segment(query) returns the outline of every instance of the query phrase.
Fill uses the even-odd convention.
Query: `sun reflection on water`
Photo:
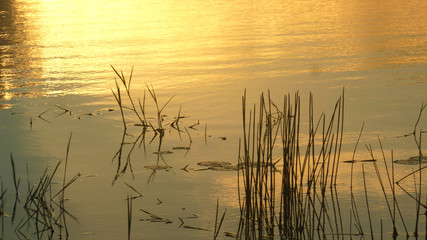
[[[238,3],[219,1],[194,1],[188,2],[158,1],[127,1],[119,3],[115,1],[80,1],[55,2],[49,1],[16,2],[5,1],[2,13],[3,18],[9,18],[6,28],[16,29],[0,33],[14,43],[1,44],[9,48],[15,46],[20,49],[21,54],[10,55],[10,50],[1,50],[3,70],[2,75],[11,78],[22,78],[26,81],[39,81],[45,87],[33,89],[49,95],[68,94],[93,95],[108,94],[112,85],[110,63],[120,68],[134,66],[143,73],[144,81],[156,82],[160,88],[179,88],[181,84],[197,84],[201,82],[209,82],[221,85],[229,85],[236,81],[251,85],[260,81],[307,74],[318,81],[329,81],[341,85],[343,79],[358,77],[356,72],[395,69],[405,66],[414,70],[412,64],[425,64],[425,22],[419,21],[426,15],[420,11],[419,3],[409,3],[405,8],[395,7],[398,1],[383,3],[351,2],[333,3],[325,1],[290,3],[279,1],[265,1]],[[399,80],[424,82],[426,77],[421,71],[399,72]],[[338,83],[336,79],[328,80],[327,76],[336,73],[346,74]],[[292,81],[284,81],[292,85]]]
[[[178,158],[177,152],[168,159],[178,173],[158,174],[156,181],[163,183],[167,190],[145,185],[146,179],[132,182],[131,176],[126,180],[149,196],[164,195],[167,201],[157,207],[177,208],[172,203],[176,200],[183,206],[188,203],[183,196],[190,195],[193,208],[214,216],[214,207],[206,208],[206,199],[214,201],[219,197],[221,207],[238,210],[236,172],[185,172],[180,169],[186,165],[194,166],[202,159],[236,161],[237,142],[241,132],[241,96],[244,89],[248,88],[248,101],[256,102],[261,91],[271,89],[272,97],[280,103],[284,94],[300,89],[314,92],[317,110],[329,110],[335,94],[345,85],[346,93],[346,128],[342,160],[351,159],[361,123],[367,118],[367,131],[361,140],[364,144],[374,142],[381,131],[374,128],[390,124],[387,141],[393,147],[404,147],[395,156],[404,159],[414,155],[412,149],[395,138],[406,133],[406,125],[410,128],[418,109],[412,105],[425,98],[426,66],[426,23],[425,1],[419,0],[402,5],[401,1],[322,1],[315,0],[300,2],[277,0],[244,1],[206,0],[90,1],[2,0],[0,4],[0,110],[17,107],[29,111],[10,120],[10,114],[0,115],[11,122],[21,117],[18,128],[1,140],[15,143],[15,148],[23,152],[21,145],[31,146],[33,155],[43,155],[43,161],[54,162],[63,157],[64,143],[57,140],[69,135],[69,127],[74,131],[71,168],[100,176],[94,179],[99,185],[79,181],[77,199],[70,201],[86,222],[85,228],[92,228],[96,217],[107,215],[112,219],[96,223],[102,228],[96,237],[105,238],[107,230],[120,234],[121,229],[126,229],[114,219],[125,211],[120,208],[125,195],[116,194],[122,182],[118,181],[115,187],[110,186],[112,175],[110,167],[103,167],[110,161],[122,132],[119,111],[97,111],[112,106],[118,109],[111,92],[115,85],[111,65],[129,75],[130,69],[135,66],[132,88],[141,99],[147,84],[154,87],[162,100],[177,94],[169,106],[173,113],[164,118],[172,119],[183,104],[183,114],[191,116],[191,121],[207,122],[210,138],[205,145],[194,143],[189,154],[195,153],[192,160]],[[153,160],[152,151],[147,153],[135,148],[135,154],[130,157],[137,170]],[[102,191],[102,205],[87,211],[87,197],[95,191]],[[359,183],[354,189],[363,193],[363,186],[360,182],[361,162],[355,164]],[[345,177],[351,174],[350,164],[342,163],[339,175]],[[348,194],[349,184],[344,180],[340,186],[343,194]],[[369,168],[368,182],[377,182],[375,173]],[[379,184],[370,184],[370,192],[380,192]],[[370,154],[363,152],[357,155],[358,160],[368,158]],[[225,135],[228,140],[215,143],[216,138]],[[183,139],[177,138],[167,144],[181,144]],[[52,124],[38,118],[42,112]],[[203,135],[200,125],[200,132],[190,132],[199,137]],[[57,106],[71,109],[67,113]],[[108,215],[101,208],[108,207]],[[307,130],[306,123],[300,123]],[[107,195],[114,195],[114,201]]]

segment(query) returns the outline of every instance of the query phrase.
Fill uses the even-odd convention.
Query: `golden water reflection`
[[[29,110],[35,116],[53,107],[45,116],[55,124],[36,121],[30,140],[37,155],[55,152],[55,158],[45,157],[51,163],[62,157],[70,125],[74,132],[71,169],[100,176],[93,181],[86,179],[78,186],[81,190],[70,203],[81,214],[84,227],[89,229],[96,223],[103,229],[125,229],[114,219],[125,211],[121,208],[110,208],[122,204],[126,193],[120,195],[109,185],[113,175],[105,160],[110,161],[122,134],[118,110],[98,115],[82,115],[81,119],[61,112],[54,104],[73,109],[73,115],[80,110],[82,105],[95,109],[100,95],[105,98],[101,105],[116,106],[110,90],[114,85],[114,76],[110,64],[127,74],[134,65],[133,92],[140,98],[146,83],[153,84],[162,101],[176,94],[164,113],[173,118],[182,104],[183,114],[208,125],[208,133],[213,135],[206,145],[194,143],[188,157],[180,160],[178,153],[168,157],[179,177],[171,171],[157,176],[156,183],[165,181],[163,186],[146,192],[146,179],[133,182],[129,175],[127,181],[148,195],[166,195],[172,199],[157,207],[177,207],[166,204],[176,201],[184,202],[189,191],[194,203],[207,215],[215,213],[206,207],[206,199],[215,201],[218,196],[223,207],[238,209],[236,198],[237,179],[234,173],[185,172],[180,169],[188,164],[195,167],[198,161],[236,161],[237,142],[241,132],[241,107],[240,98],[244,88],[248,88],[248,101],[256,101],[261,91],[271,89],[279,104],[284,94],[301,89],[315,92],[316,110],[330,109],[336,92],[341,93],[342,86],[346,87],[346,135],[344,139],[343,160],[351,159],[354,144],[357,140],[361,123],[367,118],[378,118],[379,125],[394,124],[400,127],[391,131],[394,137],[411,127],[416,117],[420,100],[425,98],[426,68],[426,13],[422,11],[426,3],[420,0],[404,4],[395,0],[385,2],[361,1],[319,1],[313,0],[302,2],[275,0],[248,1],[156,0],[95,1],[85,0],[67,1],[17,0],[0,1],[0,108],[13,108],[14,100],[30,97],[77,95],[70,103],[52,97],[49,107],[39,103],[46,101],[23,101],[22,105],[31,102],[34,108]],[[136,169],[141,168],[154,158],[151,150],[145,155],[142,149],[136,149],[131,159]],[[106,199],[96,199],[104,204],[87,212],[87,195],[99,190]],[[368,121],[366,125],[368,130],[360,145],[377,140],[377,128]],[[94,218],[105,215],[103,206],[107,206],[111,220],[96,222]],[[342,164],[340,176],[350,175],[350,165]],[[18,147],[26,135],[14,133]],[[182,145],[182,139],[176,139],[164,145]],[[406,149],[395,156],[414,156]],[[378,192],[380,186],[371,184],[370,192]],[[100,231],[97,238],[108,238],[108,233]],[[376,182],[375,174],[368,177],[370,182]],[[218,140],[217,136],[227,136],[227,141]],[[364,159],[368,154],[364,152],[356,157]],[[349,188],[344,184],[340,186],[347,192]],[[29,119],[25,118],[25,134]],[[394,146],[403,146],[396,140]],[[119,180],[115,186],[124,186]],[[362,191],[361,184],[354,189]],[[117,201],[112,201],[108,196],[113,196]],[[357,174],[361,171],[358,163]]]
[[[277,81],[292,85],[291,77],[303,82],[309,81],[308,76],[318,82],[330,81],[335,86],[342,86],[343,82],[354,85],[354,81],[347,81],[370,71],[378,71],[388,77],[388,70],[397,69],[393,79],[425,83],[426,75],[419,69],[426,65],[425,42],[426,17],[422,7],[426,3],[415,1],[401,6],[400,1],[376,2],[343,1],[339,2],[321,1],[311,1],[295,3],[290,1],[258,1],[254,2],[202,1],[181,2],[171,1],[127,1],[119,3],[115,1],[31,1],[3,1],[2,6],[3,25],[1,35],[8,41],[1,44],[2,66],[2,76],[15,79],[22,78],[24,82],[43,82],[43,88],[29,89],[30,95],[37,91],[50,95],[75,94],[90,95],[109,94],[112,76],[109,64],[124,68],[134,66],[142,73],[135,73],[146,81],[154,82],[161,88],[179,88],[180,84],[195,84],[205,81],[215,85],[231,85],[237,81],[243,87],[260,84],[260,81]],[[332,74],[342,73],[339,78]]]
[[[43,95],[42,91],[37,88],[41,83],[40,80],[42,75],[40,51],[40,46],[37,45],[37,33],[26,15],[29,8],[29,4],[17,3],[7,0],[0,3],[0,94],[0,100],[10,101],[13,97],[35,97]],[[1,103],[0,108],[10,108],[10,103]]]

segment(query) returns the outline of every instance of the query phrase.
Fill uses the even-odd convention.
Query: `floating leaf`
[[[146,165],[148,166],[144,166],[144,168],[152,170],[166,170],[172,168],[171,166],[165,165]]]
[[[204,166],[209,168],[201,169],[198,170],[206,170],[225,171],[234,171],[238,170],[238,166],[233,166],[230,162],[218,161],[205,161],[197,163],[200,166]]]
[[[396,160],[393,162],[397,164],[412,165],[416,165],[420,163],[420,158],[419,156],[410,157],[410,158],[406,160]],[[423,164],[427,163],[427,158],[426,156],[422,156],[424,157],[421,157],[421,164]]]
[[[216,167],[230,166],[231,164],[230,162],[218,161],[204,161],[196,163],[201,166]]]

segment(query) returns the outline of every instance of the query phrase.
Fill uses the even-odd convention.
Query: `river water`
[[[10,156],[12,152],[22,189],[27,175],[25,164],[29,164],[29,178],[37,181],[46,167],[53,168],[58,161],[65,159],[67,144],[71,131],[72,135],[67,174],[69,178],[81,171],[82,177],[69,189],[67,207],[80,222],[69,221],[71,239],[124,239],[127,235],[126,194],[133,191],[123,183],[128,183],[141,191],[145,197],[134,205],[133,239],[199,239],[213,236],[211,232],[179,228],[178,216],[185,217],[197,213],[199,217],[190,219],[188,224],[211,229],[214,223],[216,200],[220,200],[220,207],[229,209],[225,229],[232,232],[238,221],[237,181],[235,173],[205,171],[188,173],[180,168],[196,168],[199,161],[222,161],[237,162],[238,142],[241,137],[241,98],[246,90],[249,104],[256,103],[261,93],[269,91],[274,101],[281,102],[284,95],[299,92],[302,103],[302,112],[306,114],[309,92],[313,92],[316,117],[323,111],[330,114],[337,99],[345,92],[345,121],[342,160],[350,160],[363,122],[364,128],[356,158],[365,159],[370,156],[364,145],[371,145],[379,155],[378,135],[390,160],[391,148],[395,159],[406,159],[419,154],[413,138],[397,138],[413,131],[422,103],[427,101],[427,3],[421,0],[407,1],[333,1],[327,0],[289,1],[285,0],[253,1],[196,0],[186,1],[125,0],[121,1],[100,0],[53,1],[33,0],[1,0],[0,5],[0,139],[1,180],[7,187],[11,182]],[[111,66],[129,76],[133,68],[132,91],[135,98],[143,98],[145,92],[150,121],[155,122],[155,108],[146,86],[154,89],[161,105],[173,97],[164,110],[166,122],[179,114],[185,116],[182,125],[188,127],[192,142],[190,151],[176,151],[164,160],[174,168],[168,171],[158,171],[153,181],[145,166],[154,164],[159,158],[155,154],[158,138],[150,143],[151,135],[147,136],[146,147],[141,146],[132,152],[134,175],[127,173],[114,182],[114,176],[122,167],[114,156],[121,146],[123,130],[120,113],[111,90],[115,88],[115,74]],[[165,150],[188,144],[190,140],[185,132],[181,135],[169,129],[162,146]],[[147,217],[139,209],[175,217],[175,224],[159,224],[137,220]],[[426,128],[427,120],[423,115],[416,129]],[[7,239],[13,238],[8,231],[3,231]],[[402,172],[411,171],[411,167],[403,167]],[[349,171],[344,168],[342,176]]]

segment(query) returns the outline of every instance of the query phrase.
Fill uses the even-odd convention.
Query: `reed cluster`
[[[351,164],[350,203],[348,218],[344,220],[336,188],[343,135],[344,115],[344,91],[334,105],[329,118],[324,112],[315,122],[312,94],[310,94],[308,105],[308,119],[305,123],[301,119],[301,99],[297,92],[293,98],[288,94],[284,97],[282,108],[273,102],[269,93],[260,97],[259,103],[248,110],[245,93],[242,99],[243,137],[239,144],[239,166],[238,177],[240,216],[237,239],[341,239],[368,236],[372,239],[378,235],[383,238],[383,219],[380,219],[381,231],[375,230],[369,200],[365,170],[366,164],[372,164],[384,196],[384,204],[388,210],[393,231],[392,238],[399,236],[397,225],[402,226],[407,236],[418,236],[420,217],[427,209],[422,197],[422,170],[427,169],[420,164],[424,158],[421,149],[422,131],[417,128],[422,112],[427,106],[423,104],[413,132],[403,137],[413,136],[419,153],[417,169],[396,181],[393,152],[391,152],[392,159],[387,160],[379,138],[385,169],[386,180],[381,174],[371,146],[365,145],[372,158],[363,162],[361,167],[363,190],[364,202],[357,202],[353,189],[353,174],[355,162],[354,156],[363,130],[363,125],[353,153]],[[416,204],[414,231],[410,232],[397,200],[396,193],[397,186],[413,200]],[[411,176],[414,180],[414,189],[405,189],[400,183]],[[362,207],[366,215],[360,215]],[[302,126],[308,126],[307,130],[302,130]],[[363,230],[368,225],[369,231]]]
[[[47,168],[44,171],[38,182],[31,184],[29,175],[28,164],[27,165],[27,190],[25,194],[21,194],[21,179],[16,174],[15,163],[12,153],[10,156],[15,199],[10,216],[6,208],[7,202],[7,190],[3,186],[3,181],[1,181],[0,212],[2,225],[1,232],[1,238],[3,238],[5,233],[5,217],[11,217],[11,222],[8,229],[13,231],[19,239],[68,239],[69,234],[65,217],[69,217],[76,221],[79,220],[66,210],[65,203],[65,190],[80,177],[80,173],[76,174],[70,179],[66,179],[67,165],[71,140],[71,134],[67,147],[62,184],[59,189],[53,186],[56,182],[58,170],[61,164],[61,161],[56,164],[55,168],[51,171]],[[22,215],[20,209],[24,210]],[[16,221],[19,217],[19,222]]]
[[[284,96],[282,109],[272,101],[269,93],[267,96],[261,95],[258,108],[255,104],[248,114],[245,94],[242,99],[243,119],[243,139],[239,145],[239,196],[241,216],[238,232],[238,239],[272,239],[276,236],[287,239],[311,239],[318,235],[324,235],[330,233],[342,233],[342,227],[339,223],[341,215],[337,207],[331,216],[327,203],[337,195],[328,189],[328,185],[332,190],[336,183],[343,132],[343,123],[344,105],[343,96],[338,99],[332,112],[331,117],[327,118],[326,114],[322,113],[318,121],[314,122],[313,98],[310,94],[309,103],[308,126],[307,142],[303,150],[301,146],[301,103],[299,93],[295,94],[293,101],[290,95]]]
[[[134,98],[131,93],[131,87],[133,72],[133,68],[127,80],[122,71],[120,73],[112,66],[111,66],[117,77],[115,80],[116,87],[116,91],[112,90],[112,92],[119,107],[121,113],[122,121],[124,129],[127,129],[128,124],[126,118],[125,110],[129,110],[136,116],[140,123],[133,124],[137,126],[141,126],[145,129],[149,127],[152,129],[155,134],[155,136],[160,135],[161,137],[164,136],[164,119],[163,112],[165,108],[168,104],[173,98],[173,96],[166,101],[163,105],[160,104],[154,88],[146,85],[148,91],[155,105],[156,109],[156,116],[157,124],[153,124],[147,120],[146,111],[146,92],[144,91],[142,102],[140,98],[137,99],[138,106],[135,102]],[[172,126],[177,126],[181,117],[179,112],[177,119],[169,124]],[[123,86],[127,97],[123,99],[120,86]],[[122,83],[119,85],[117,78]]]
[[[166,131],[176,131],[181,139],[181,134],[187,134],[189,141],[188,146],[184,146],[174,147],[173,149],[191,150],[192,139],[187,127],[179,125],[186,116],[181,115],[181,105],[178,112],[171,120],[165,113],[165,109],[174,97],[174,95],[162,103],[161,102],[153,86],[146,85],[146,89],[143,93],[142,98],[133,96],[132,88],[133,68],[127,78],[122,71],[118,71],[112,66],[111,66],[115,74],[115,88],[112,92],[120,111],[123,127],[123,133],[120,145],[112,160],[117,162],[117,170],[112,183],[113,184],[123,175],[128,171],[133,175],[131,156],[134,150],[142,147],[146,154],[146,143],[151,144],[157,139],[156,149],[153,153],[157,155],[157,159],[156,163],[159,167],[162,164],[167,165],[162,155],[173,153],[168,150],[162,150],[163,143]],[[200,125],[199,121],[196,123],[188,126],[188,128],[197,131],[196,126]],[[154,169],[148,181],[151,182],[156,174],[156,169]],[[150,132],[152,136],[148,142],[146,137]],[[152,101],[147,103],[147,95]],[[205,126],[205,142],[206,140],[206,130],[207,126]],[[130,130],[133,125],[134,129]],[[150,110],[147,106],[151,106]],[[131,131],[136,129],[136,132]]]

